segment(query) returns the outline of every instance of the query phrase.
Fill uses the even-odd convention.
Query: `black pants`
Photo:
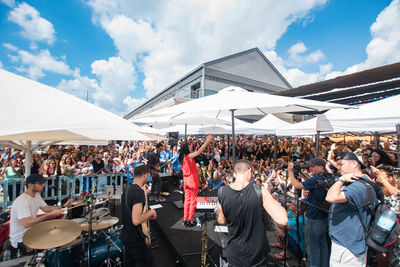
[[[17,258],[18,250],[20,251],[20,255],[21,257],[26,255],[26,248],[24,244],[22,243],[18,243],[18,247],[16,248],[14,248],[11,244],[10,240],[8,239],[4,242],[3,246],[3,250],[10,250],[11,254],[11,259],[15,259]]]
[[[154,258],[151,247],[143,246],[131,246],[125,243],[124,242],[125,254],[125,266],[134,267],[151,267],[155,266],[154,262]]]
[[[9,200],[10,202],[14,200],[21,194],[20,192],[21,188],[21,185],[20,184],[16,184],[16,193],[15,197],[13,191],[13,187],[12,185],[8,185],[8,192]]]
[[[152,181],[151,196],[154,196],[159,197],[161,192],[162,186],[162,181],[159,175],[154,173],[154,177],[152,173]]]

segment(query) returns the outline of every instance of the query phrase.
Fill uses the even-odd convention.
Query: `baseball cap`
[[[366,168],[365,164],[361,161],[359,159],[356,154],[355,154],[352,152],[348,152],[344,153],[344,154],[342,158],[342,160],[351,160],[356,161],[360,164],[361,168],[362,169]]]
[[[326,163],[325,160],[324,160],[320,158],[314,158],[312,159],[308,162],[308,166],[312,167],[317,166],[325,167]]]
[[[37,174],[33,174],[29,176],[28,176],[25,181],[25,184],[44,183],[45,183],[45,179],[41,175]]]

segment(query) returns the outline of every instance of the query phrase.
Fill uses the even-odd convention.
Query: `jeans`
[[[320,219],[313,219],[306,217],[305,232],[305,238],[307,246],[307,252],[309,264],[309,267],[328,267],[329,263],[329,259],[328,242],[327,238],[328,234],[328,218]]]

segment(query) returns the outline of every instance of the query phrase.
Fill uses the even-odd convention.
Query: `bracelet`
[[[338,181],[339,181],[343,183],[344,185],[345,181],[341,178],[338,178],[337,182]]]

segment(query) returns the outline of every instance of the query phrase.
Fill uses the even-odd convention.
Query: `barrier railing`
[[[115,186],[116,192],[123,192],[123,184],[126,177],[124,174],[108,174],[104,175],[100,175],[76,176],[71,178],[64,176],[46,178],[45,186],[41,197],[45,200],[54,200],[58,202],[71,196],[75,197],[80,196],[81,193],[90,191],[96,186],[95,194],[105,194],[106,186]],[[1,180],[0,185],[3,189],[2,201],[0,205],[3,209],[11,206],[16,197],[24,192],[25,179],[21,178],[20,179],[6,180]]]

